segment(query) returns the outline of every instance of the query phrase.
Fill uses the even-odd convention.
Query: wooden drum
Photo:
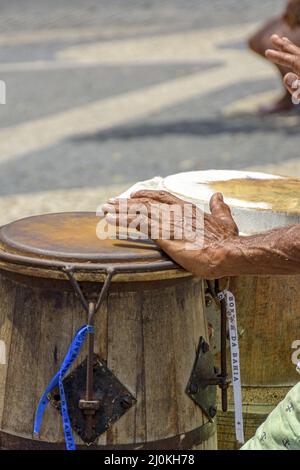
[[[252,437],[258,427],[266,418],[269,413],[279,402],[299,379],[292,358],[292,343],[300,339],[300,276],[290,276],[243,276],[230,279],[230,289],[236,297],[241,363],[241,376],[243,387],[243,407],[246,440]],[[179,174],[165,178],[164,185],[166,189],[178,195],[201,205],[207,210],[210,197],[214,192],[222,192],[224,199],[230,206],[241,233],[249,235],[270,229],[300,223],[300,180],[259,173],[228,171],[204,171]],[[227,413],[218,412],[218,440],[220,449],[237,449],[235,438],[232,399]],[[219,309],[213,301],[208,310],[208,315],[213,326],[218,330]],[[230,387],[229,398],[233,394]]]
[[[40,398],[50,380],[58,370],[76,331],[87,322],[86,308],[96,305],[102,288],[101,306],[94,316],[94,346],[91,339],[83,347],[69,374],[63,379],[73,433],[78,448],[105,449],[216,449],[216,429],[212,417],[207,415],[187,389],[195,362],[200,338],[207,339],[207,327],[204,312],[203,282],[180,269],[152,243],[139,241],[101,240],[96,236],[96,228],[99,218],[92,213],[66,213],[45,215],[23,219],[0,228],[0,340],[6,351],[6,364],[0,364],[0,449],[64,449],[64,438],[61,421],[59,389],[52,391],[49,397],[50,403],[46,409],[39,438],[33,438],[34,414]],[[87,398],[87,352],[92,358],[92,387]]]

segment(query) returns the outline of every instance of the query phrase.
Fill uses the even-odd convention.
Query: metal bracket
[[[224,293],[220,288],[220,284],[219,280],[215,280],[213,284],[211,281],[206,281],[209,294],[220,304],[220,341],[221,363],[221,368],[220,377],[222,378],[222,382],[218,383],[218,384],[221,389],[222,393],[221,392],[222,411],[226,412],[228,408],[228,395],[227,391],[228,387],[227,376],[227,310],[226,301]],[[229,284],[229,278],[226,283]]]
[[[93,390],[94,374],[94,333],[93,331],[88,334],[88,348],[86,372],[86,384],[84,398],[81,396],[78,402],[78,407],[82,410],[86,422],[85,439],[89,441],[93,438],[94,434],[93,427],[93,420],[97,410],[100,408],[100,401],[94,398]],[[64,271],[79,298],[84,309],[88,314],[87,324],[90,326],[94,326],[94,319],[95,315],[100,308],[103,301],[109,290],[115,270],[112,268],[107,268],[107,277],[99,294],[96,303],[92,302],[88,302],[84,295],[82,290],[74,275],[74,268],[71,266],[65,266]]]
[[[135,404],[136,400],[126,388],[115,376],[100,359],[98,356],[94,355],[93,360],[93,400],[83,400],[86,390],[87,360],[85,360],[70,374],[64,379],[63,383],[72,427],[86,444],[91,444],[128,410]],[[60,411],[60,399],[59,390],[55,389],[49,395],[50,402],[54,407]],[[86,418],[88,415],[90,418],[90,424]]]
[[[214,366],[214,356],[210,349],[208,344],[202,336],[200,340],[193,369],[185,392],[199,405],[211,422],[217,413],[216,400],[216,386],[218,385],[223,388],[228,386],[227,376],[222,376]]]

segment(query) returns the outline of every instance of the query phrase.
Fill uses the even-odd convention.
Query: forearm
[[[228,248],[228,261],[226,267],[226,254],[223,260],[226,275],[259,274],[275,275],[300,274],[300,224],[266,232],[262,234],[245,237],[237,237]]]

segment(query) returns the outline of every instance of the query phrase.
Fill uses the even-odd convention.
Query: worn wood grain
[[[3,341],[5,350],[5,364],[0,364],[0,426],[2,426],[2,421],[5,403],[7,378],[9,354],[10,350],[12,331],[14,312],[15,285],[13,285],[0,275],[0,296],[1,300],[0,317],[0,340]]]
[[[231,288],[236,298],[239,328],[243,333],[240,338],[241,368],[242,381],[244,385],[280,385],[293,386],[298,380],[299,376],[291,359],[293,350],[292,345],[293,341],[300,339],[300,288],[300,276],[242,276],[231,280]]]
[[[203,310],[203,289],[201,280],[184,277],[179,279],[152,282],[115,284],[95,318],[95,339],[96,351],[112,371],[137,399],[136,404],[104,434],[96,442],[101,445],[114,445],[146,442],[164,439],[191,431],[206,422],[202,412],[186,394],[185,390],[193,365],[200,335],[207,337],[207,328]],[[1,430],[32,439],[34,413],[41,394],[61,363],[75,333],[86,321],[86,315],[80,303],[72,291],[55,289],[39,288],[35,285],[15,283],[11,280],[4,280],[0,285],[3,300],[0,309],[0,333],[10,343],[7,368],[0,366],[0,386],[4,397],[0,401]],[[43,421],[40,438],[44,442],[63,442],[63,436],[60,414],[49,405]],[[215,438],[210,438],[196,448],[215,448]],[[74,367],[85,359],[87,347],[83,347]],[[94,290],[98,292],[102,284],[96,284]],[[77,443],[83,443],[75,433]]]
[[[247,439],[253,435],[253,423],[260,423],[267,418],[268,414],[299,379],[296,366],[292,361],[292,343],[300,338],[300,276],[240,276],[230,280],[230,289],[236,298],[239,339],[243,404],[247,412],[244,417]],[[218,424],[219,449],[237,448],[233,438],[234,432],[234,421],[232,413],[227,414],[219,413]],[[270,392],[276,390],[280,391],[280,396],[270,409]],[[251,387],[252,392],[250,401],[247,386]],[[259,414],[254,410],[253,406],[262,410]],[[233,402],[230,398],[230,406],[233,407]]]

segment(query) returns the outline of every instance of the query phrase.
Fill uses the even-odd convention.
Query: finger
[[[275,64],[285,66],[291,68],[292,70],[295,64],[295,59],[296,59],[295,55],[290,54],[285,52],[277,51],[271,49],[267,49],[265,53],[266,58]]]
[[[284,48],[286,52],[299,56],[300,56],[300,48],[288,38],[286,37],[282,37],[282,40],[284,44]]]
[[[291,41],[287,38],[286,37],[282,37],[282,38],[275,34],[271,36],[271,40],[273,45],[277,50],[295,55],[299,55],[300,53],[300,49]]]
[[[119,215],[120,214],[131,216],[131,218],[136,217],[140,215],[144,215],[151,220],[154,221],[155,220],[161,227],[164,223],[169,224],[173,221],[175,216],[173,212],[173,205],[171,205],[150,199],[144,198],[140,198],[136,199],[125,200],[118,202],[114,205],[105,204],[103,207],[104,209],[104,213],[114,214]],[[179,206],[181,216],[181,205],[180,208]]]
[[[131,194],[131,198],[148,198],[153,200],[156,201],[168,204],[177,204],[182,205],[186,202],[181,199],[177,197],[166,191],[150,190],[141,190]]]
[[[106,203],[101,206],[102,211],[104,214],[109,213],[114,213],[115,211],[115,206],[112,204]]]
[[[197,215],[199,216],[200,210],[196,205],[179,198],[170,193],[166,191],[141,190],[131,195],[132,200],[138,199],[143,201],[148,200],[149,205],[151,210],[151,218],[157,220],[161,224],[163,224],[165,218],[171,217],[171,220],[174,220],[174,216],[173,212],[168,211],[168,206],[176,206],[171,208],[172,211],[178,215],[178,210],[182,217],[189,218],[189,213],[192,217],[192,222]]]
[[[283,80],[284,82],[284,84],[288,91],[292,94],[298,89],[300,84],[299,78],[295,73],[289,72],[291,73],[286,74]]]
[[[144,198],[145,199],[139,198],[141,199],[116,199],[113,204],[109,203],[103,204],[102,209],[105,213],[121,213],[136,212],[140,212],[151,213],[151,200]]]
[[[147,235],[150,231],[151,225],[151,220],[144,215],[137,216],[133,216],[126,214],[106,214],[105,219],[109,224],[114,226],[117,228],[121,227],[136,230],[141,232]]]
[[[286,42],[283,41],[283,38],[282,38],[276,34],[273,34],[271,37],[271,41],[272,45],[275,49],[279,51],[285,51],[284,47],[285,49]]]
[[[159,230],[157,233],[161,233],[163,229],[170,232],[170,237],[173,237],[174,222],[175,218],[183,218],[184,215],[182,210],[182,206],[176,206],[164,203],[148,198],[140,198],[138,199],[132,199],[128,200],[124,199],[119,201],[114,205],[106,203],[102,207],[104,214],[115,215],[126,215],[130,216],[129,221],[142,215],[146,216],[150,220],[157,223]],[[195,217],[194,211],[195,213],[196,206],[191,205],[193,211],[190,211],[191,217],[191,225]]]
[[[109,198],[107,202],[111,204],[115,204],[118,200],[120,198],[116,198],[112,197],[113,198]]]
[[[231,211],[228,205],[224,202],[223,197],[221,193],[215,193],[212,197],[210,201],[210,208],[212,216],[216,219],[222,222],[222,224],[230,229],[238,234],[238,229],[236,224],[232,216]]]

